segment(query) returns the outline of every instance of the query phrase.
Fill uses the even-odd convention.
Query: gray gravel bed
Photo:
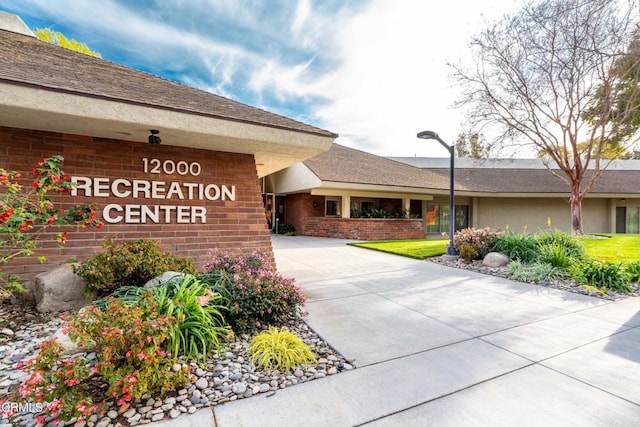
[[[302,319],[289,322],[288,328],[310,346],[318,362],[315,366],[301,366],[292,372],[262,371],[249,362],[247,354],[250,337],[243,336],[231,343],[221,354],[210,357],[206,363],[197,364],[193,361],[182,360],[173,369],[178,369],[185,364],[189,366],[192,374],[192,383],[183,388],[176,389],[163,396],[146,396],[120,408],[112,401],[108,401],[109,407],[105,416],[94,415],[84,424],[78,422],[58,423],[60,427],[67,425],[97,427],[135,426],[165,419],[172,419],[194,413],[200,409],[262,394],[273,394],[281,389],[355,369],[354,363],[350,363],[309,327]],[[0,306],[0,401],[20,403],[16,394],[19,384],[29,376],[16,368],[17,362],[33,358],[37,353],[39,343],[54,335],[61,325],[59,315],[42,316],[30,308],[4,304]],[[23,411],[8,418],[0,418],[0,426],[36,426],[37,414]],[[46,427],[55,425],[54,420],[48,418]]]
[[[632,292],[628,294],[613,291],[603,294],[595,292],[571,280],[559,280],[561,281],[543,282],[531,282],[530,284],[552,288],[613,301],[616,301],[635,296],[640,296],[640,284],[631,284]],[[428,261],[455,268],[464,269],[484,274],[497,276],[506,278],[507,267],[499,267],[495,268],[484,266],[481,261],[476,260],[468,263],[459,258],[455,260],[449,260],[445,256],[429,258]]]

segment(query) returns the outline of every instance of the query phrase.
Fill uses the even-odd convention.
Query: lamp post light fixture
[[[446,251],[446,255],[452,257],[457,257],[458,254],[454,246],[455,218],[454,193],[454,145],[449,145],[442,140],[436,132],[430,131],[422,131],[417,134],[417,137],[421,139],[435,139],[450,152],[450,171],[449,218],[449,235],[450,239],[449,246]]]

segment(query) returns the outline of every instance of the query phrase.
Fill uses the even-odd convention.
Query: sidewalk
[[[271,397],[259,396],[226,404],[175,420],[173,425],[262,426],[352,426],[365,424],[379,426],[413,425],[488,426],[504,425],[533,426],[634,426],[640,423],[640,298],[631,298],[617,303],[498,278],[348,246],[344,240],[301,237],[272,236],[278,271],[294,278],[308,297],[309,325],[358,367],[354,370],[282,390]],[[172,425],[167,421],[156,425]]]

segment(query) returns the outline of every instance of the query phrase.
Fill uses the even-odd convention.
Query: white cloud
[[[478,30],[482,11],[499,15],[503,11],[498,7],[517,3],[512,0],[493,2],[493,10],[482,9],[476,2],[461,3],[403,2],[384,0],[375,0],[360,14],[347,21],[343,29],[334,35],[334,43],[341,52],[342,65],[321,79],[321,91],[329,96],[330,102],[315,111],[324,126],[342,135],[338,142],[379,154],[392,155],[447,156],[447,152],[438,144],[432,144],[416,138],[416,133],[427,129],[437,131],[445,141],[453,141],[462,128],[464,113],[451,108],[458,95],[449,78],[450,70],[445,63],[463,59],[466,53],[466,44],[469,36]]]
[[[468,37],[483,28],[483,15],[488,21],[516,8],[524,0],[463,0],[456,2],[440,2],[389,0],[262,1],[258,0],[141,0],[134,2],[107,0],[92,2],[77,0],[24,0],[9,6],[20,12],[59,25],[74,29],[77,38],[100,52],[99,45],[125,55],[125,64],[170,73],[182,82],[276,112],[283,112],[340,134],[339,143],[385,155],[448,155],[440,146],[415,138],[416,132],[427,129],[438,131],[445,141],[452,142],[462,129],[463,113],[450,108],[457,97],[457,88],[451,86],[447,64],[465,59]],[[0,0],[0,7],[10,0]]]

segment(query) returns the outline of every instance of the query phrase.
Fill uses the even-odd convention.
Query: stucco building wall
[[[547,219],[551,218],[551,227],[571,233],[571,224],[570,209],[567,199],[555,198],[529,197],[531,198],[476,198],[474,205],[474,211],[477,215],[474,219],[474,227],[488,227],[504,230],[508,226],[513,232],[521,232],[525,230],[532,233],[548,228]],[[583,225],[585,233],[606,232],[611,232],[611,219],[614,212],[608,199],[587,198],[583,200]]]

